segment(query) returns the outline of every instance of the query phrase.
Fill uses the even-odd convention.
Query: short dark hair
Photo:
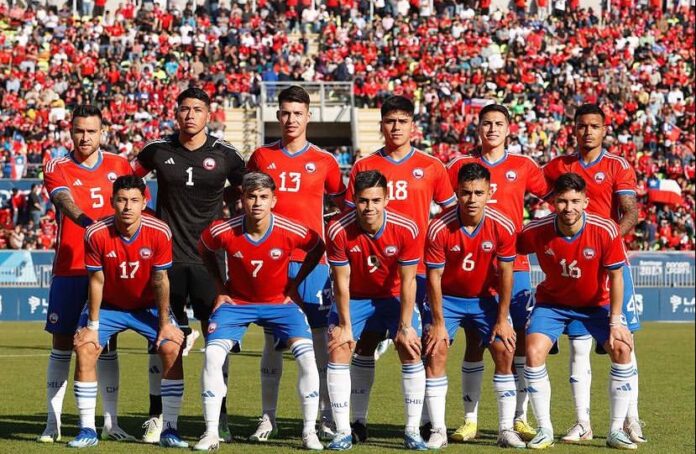
[[[406,113],[413,118],[415,110],[413,102],[409,99],[403,96],[398,95],[394,95],[386,99],[382,105],[380,110],[382,119],[383,118],[390,113],[396,111],[402,111]]]
[[[304,104],[309,107],[310,101],[310,97],[307,91],[303,88],[297,85],[293,85],[281,91],[278,95],[278,102],[279,106],[284,102],[296,102]]]
[[[556,181],[554,185],[554,194],[556,195],[561,194],[568,191],[574,190],[578,192],[586,192],[586,183],[584,179],[579,175],[575,173],[569,172],[561,175]]]
[[[120,190],[125,189],[138,189],[144,196],[146,189],[146,185],[143,179],[135,175],[124,175],[126,176],[121,176],[116,179],[113,184],[113,196]]]
[[[604,123],[605,118],[605,114],[598,104],[591,103],[587,103],[580,106],[576,111],[574,117],[574,121],[578,122],[577,121],[581,116],[593,114],[600,115]]]
[[[369,188],[378,187],[382,188],[387,192],[387,179],[383,174],[375,170],[369,170],[367,171],[362,171],[357,173],[354,181],[355,195],[364,190]]]
[[[181,105],[185,99],[189,99],[189,98],[201,100],[205,103],[206,107],[210,108],[211,100],[208,94],[203,90],[199,88],[194,87],[190,87],[180,93],[176,99],[177,105]]]
[[[275,182],[271,176],[265,173],[256,171],[246,173],[243,177],[242,186],[242,192],[245,193],[255,191],[261,189],[269,189],[273,192],[276,188]]]
[[[476,163],[470,163],[461,167],[458,172],[458,177],[457,181],[459,185],[465,182],[477,180],[482,179],[490,183],[490,171],[486,168],[480,164]]]
[[[74,123],[77,118],[98,117],[101,123],[102,121],[102,115],[101,110],[97,107],[93,105],[87,104],[80,104],[75,107],[72,112],[72,116],[71,123]]]
[[[504,115],[509,125],[511,122],[511,117],[509,112],[507,108],[500,104],[493,103],[489,104],[482,108],[478,115],[479,121],[487,114],[491,112],[498,112]]]

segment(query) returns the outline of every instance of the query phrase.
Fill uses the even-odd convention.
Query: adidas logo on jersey
[[[356,253],[360,253],[361,251],[361,249],[357,244],[350,249],[350,252]]]
[[[237,251],[233,256],[235,258],[241,258],[239,259],[243,258],[243,253],[242,255],[241,251]]]
[[[458,245],[453,246],[450,250],[452,252],[460,252],[461,250],[460,246]]]
[[[173,157],[171,157],[165,161],[165,164],[174,165],[175,163]]]
[[[268,165],[266,169],[269,170],[275,170],[276,168],[276,164],[274,162],[269,165]]]
[[[117,256],[115,252],[116,251],[110,251],[106,256],[106,257],[111,258],[117,258]]]
[[[78,179],[74,181],[73,186],[81,186],[82,184],[81,180],[79,179]]]

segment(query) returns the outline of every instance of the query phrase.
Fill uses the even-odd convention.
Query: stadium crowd
[[[694,249],[695,106],[693,80],[695,9],[682,1],[663,13],[660,2],[620,0],[603,16],[578,8],[578,1],[556,2],[552,11],[544,0],[530,14],[524,0],[516,2],[517,12],[489,12],[490,2],[434,1],[434,12],[406,0],[377,0],[370,20],[369,2],[326,0],[314,10],[308,0],[258,1],[254,12],[250,2],[210,3],[210,8],[165,9],[149,2],[140,7],[127,0],[114,11],[95,8],[92,16],[74,17],[68,3],[59,8],[0,4],[0,67],[4,82],[0,87],[0,149],[4,178],[41,177],[41,163],[69,152],[69,107],[88,100],[103,107],[106,129],[102,141],[105,150],[133,156],[147,141],[172,132],[176,94],[191,84],[204,88],[214,100],[210,133],[222,137],[225,119],[224,106],[257,105],[262,81],[353,80],[357,105],[377,108],[388,94],[402,94],[415,99],[419,129],[413,143],[445,162],[476,147],[476,113],[487,99],[498,99],[514,113],[509,150],[531,155],[541,164],[572,149],[572,119],[576,106],[589,101],[603,105],[611,128],[606,141],[608,151],[626,157],[635,167],[639,184],[640,220],[634,234],[627,238],[630,249]],[[47,240],[31,240],[51,220],[41,202],[43,222],[26,227],[31,218],[28,202],[9,199],[1,212],[5,234],[0,247],[18,246],[15,223],[23,218],[24,246],[51,247]],[[665,179],[674,179],[682,190],[682,203],[673,205],[648,202],[648,188]],[[527,217],[539,217],[548,210],[547,204],[529,200]],[[307,54],[314,35],[318,41],[318,55]],[[345,152],[338,157],[349,165]]]

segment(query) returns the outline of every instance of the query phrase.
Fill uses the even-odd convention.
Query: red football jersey
[[[327,253],[330,264],[334,266],[350,266],[350,290],[351,298],[387,298],[400,296],[400,279],[398,265],[415,265],[421,262],[422,248],[418,244],[419,229],[413,221],[391,210],[385,210],[384,226],[372,237],[360,227],[356,211],[353,209],[343,214],[329,225],[327,236]]]
[[[202,232],[201,239],[203,246],[212,251],[222,249],[226,252],[229,278],[226,285],[229,294],[237,304],[281,304],[285,298],[288,281],[288,265],[294,249],[300,249],[307,253],[317,246],[320,239],[318,233],[280,215],[272,214],[271,224],[264,237],[257,241],[252,240],[245,231],[243,215],[226,220],[215,221]]]
[[[344,193],[346,189],[337,160],[333,155],[310,143],[301,150],[293,154],[287,151],[280,141],[261,147],[254,151],[247,164],[247,169],[264,172],[272,176],[277,186],[275,193],[278,200],[273,212],[295,220],[316,232],[321,233],[323,239],[324,225],[323,217],[324,211],[324,194],[336,196]],[[306,254],[300,249],[296,249],[291,256],[292,261],[303,261]]]
[[[532,158],[524,155],[506,152],[503,158],[496,162],[490,163],[479,154],[459,157],[448,164],[448,172],[451,183],[456,192],[458,184],[458,171],[467,163],[477,163],[487,168],[491,175],[491,186],[492,196],[488,203],[511,220],[518,231],[522,229],[524,218],[524,199],[526,193],[531,193],[540,198],[546,196],[549,191],[543,172]],[[514,271],[529,271],[529,262],[526,255],[518,255],[514,264]]]
[[[359,172],[369,170],[376,170],[382,173],[388,181],[389,208],[405,215],[414,221],[420,230],[418,241],[422,251],[425,244],[425,235],[430,218],[430,208],[433,201],[442,206],[446,206],[457,201],[447,175],[447,171],[440,160],[415,149],[400,161],[395,161],[382,149],[357,161],[352,169],[346,194],[346,204],[353,207],[354,183],[355,175]],[[425,266],[420,262],[418,269],[419,274],[425,273]]]
[[[513,262],[516,255],[515,236],[516,228],[512,221],[501,213],[493,209],[486,208],[482,220],[473,232],[469,233],[463,227],[459,212],[459,207],[455,206],[442,213],[431,222],[427,235],[425,255],[425,263],[430,268],[444,268],[441,284],[443,294],[466,298],[486,298],[497,294],[498,275],[494,260]]]
[[[528,254],[535,253],[545,277],[544,281],[537,286],[535,303],[576,307],[587,307],[600,306],[609,304],[608,276],[607,270],[619,268],[626,262],[626,256],[618,227],[614,221],[585,212],[582,229],[571,238],[562,236],[557,228],[555,214],[528,223],[518,236],[517,245],[518,252]]]
[[[89,217],[95,221],[113,214],[113,209],[110,204],[113,183],[118,176],[129,175],[132,171],[128,160],[118,155],[99,151],[99,162],[92,168],[85,167],[73,159],[71,155],[49,161],[45,166],[44,183],[51,197],[59,191],[65,190],[69,191],[75,204]],[[62,276],[75,276],[86,275],[84,252],[84,229],[65,216],[61,215],[58,209],[57,216],[58,231],[57,235],[56,252],[53,265],[53,275]]]
[[[590,202],[586,211],[605,218],[610,218],[618,222],[621,216],[618,203],[618,196],[625,194],[636,195],[637,183],[635,171],[624,158],[603,150],[595,162],[588,164],[582,162],[578,153],[556,157],[544,166],[543,170],[551,191],[556,180],[564,173],[573,172],[579,175],[585,180],[587,187],[586,192]]]
[[[88,271],[102,271],[104,275],[104,283],[102,303],[122,309],[133,310],[155,307],[156,303],[150,280],[153,270],[166,270],[172,266],[172,234],[167,224],[149,215],[143,215],[139,229],[129,240],[125,240],[116,229],[113,215],[88,227],[84,235],[85,247],[85,265]]]

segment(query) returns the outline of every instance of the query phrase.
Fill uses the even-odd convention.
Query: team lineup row
[[[402,381],[406,410],[405,445],[412,450],[447,446],[444,410],[447,381],[444,371],[448,343],[459,325],[465,328],[468,343],[463,365],[465,422],[450,438],[461,442],[474,438],[485,346],[491,351],[496,365],[494,385],[499,401],[500,446],[543,448],[553,445],[553,430],[548,412],[550,387],[543,362],[562,332],[568,333],[579,369],[571,372],[578,422],[563,441],[589,440],[589,353],[593,336],[612,358],[612,423],[606,444],[633,450],[643,439],[637,412],[637,369],[630,332],[639,326],[631,305],[632,284],[623,282],[626,258],[620,237],[635,224],[635,176],[624,160],[601,150],[605,130],[602,110],[593,105],[582,106],[576,116],[578,154],[557,158],[542,170],[529,158],[504,152],[510,116],[502,105],[487,105],[479,115],[481,154],[458,159],[449,167],[409,146],[414,106],[407,98],[392,96],[381,108],[385,148],[357,162],[346,189],[333,156],[306,142],[310,97],[298,86],[278,94],[282,141],[255,150],[246,166],[235,149],[205,134],[210,101],[202,90],[188,89],[178,97],[179,134],[147,145],[133,163],[99,152],[100,110],[87,106],[73,112],[74,153],[46,165],[46,186],[62,217],[46,329],[54,335],[48,370],[48,424],[39,441],[60,439],[60,415],[73,344],[78,357],[74,389],[81,415],[81,432],[69,445],[81,447],[97,444],[94,416],[97,388],[102,390],[106,418],[102,438],[129,438],[118,426],[116,416],[118,377],[113,335],[130,326],[153,341],[150,374],[151,409],[144,440],[168,446],[186,446],[177,433],[176,418],[183,394],[182,345],[194,336],[183,309],[190,300],[207,340],[202,395],[207,431],[194,448],[209,450],[230,439],[225,406],[227,354],[238,346],[247,325],[253,321],[265,327],[266,342],[261,363],[262,419],[251,440],[264,441],[276,434],[275,415],[282,362],[277,343],[290,347],[301,371],[298,388],[304,416],[303,445],[310,449],[323,449],[319,438],[329,438],[328,448],[342,450],[367,437],[367,410],[377,345],[387,335],[393,338],[402,362]],[[527,191],[553,201],[557,214],[529,224],[523,231],[523,199]],[[536,253],[547,278],[536,291],[536,304],[525,334],[531,292],[526,254]],[[119,175],[143,176],[154,169],[158,177],[157,218],[141,213],[146,195],[140,178]],[[233,204],[234,194],[224,188],[227,180],[233,189],[242,186],[241,215],[219,222],[224,197]],[[345,211],[323,232],[324,193]],[[531,429],[525,417],[530,397],[540,429]],[[225,250],[229,280],[225,280],[214,250]],[[430,202],[440,203],[444,211],[430,222]],[[179,329],[168,318],[170,304]],[[322,411],[318,434],[315,420]]]

